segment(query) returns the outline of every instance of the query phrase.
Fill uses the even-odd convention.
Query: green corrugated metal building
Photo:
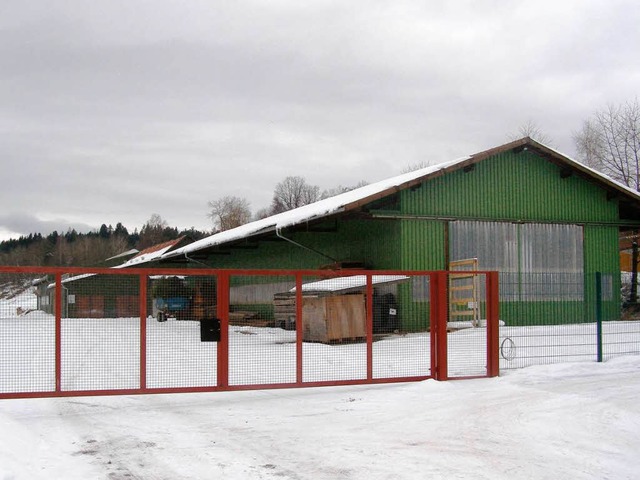
[[[231,268],[311,268],[358,265],[371,269],[445,270],[453,260],[477,257],[480,269],[501,271],[501,318],[508,324],[538,324],[591,321],[594,314],[595,272],[603,272],[603,297],[607,318],[616,318],[620,308],[618,238],[620,230],[640,228],[640,198],[639,194],[531,139],[526,138],[461,159],[409,173],[205,238],[165,255],[163,261],[186,262],[192,267]],[[398,292],[399,298],[416,294],[407,287]]]

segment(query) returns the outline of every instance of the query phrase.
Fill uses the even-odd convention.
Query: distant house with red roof
[[[63,317],[82,318],[100,318],[129,317],[139,315],[139,305],[138,294],[139,282],[137,277],[120,275],[114,276],[87,273],[80,275],[66,277],[62,281],[63,286],[62,305]],[[187,245],[194,240],[186,236],[182,236],[175,239],[151,246],[139,252],[125,252],[124,257],[134,255],[126,261],[111,268],[117,269],[143,267],[158,258],[162,255]],[[36,286],[38,299],[38,309],[52,314],[55,310],[55,284],[48,281]]]

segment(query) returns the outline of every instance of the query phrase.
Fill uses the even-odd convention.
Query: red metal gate
[[[498,288],[496,272],[474,272],[482,281],[481,295],[473,307],[482,312],[485,324],[458,329],[450,321],[449,272],[415,271],[365,271],[154,269],[107,269],[0,267],[0,284],[14,292],[0,300],[0,398],[164,393],[361,384],[491,376],[498,376]],[[82,298],[100,298],[101,316],[96,319],[93,310],[87,313]]]

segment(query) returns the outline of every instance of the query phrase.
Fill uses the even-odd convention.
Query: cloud
[[[532,119],[565,153],[574,154],[571,134],[597,108],[636,97],[640,68],[633,60],[640,39],[638,10],[631,1],[597,2],[429,2],[245,1],[221,3],[194,0],[186,3],[164,1],[29,1],[0,4],[0,158],[7,178],[0,193],[0,202],[25,221],[0,217],[0,229],[30,233],[26,228],[52,228],[38,219],[60,218],[63,225],[81,224],[93,228],[122,221],[129,229],[140,228],[153,212],[179,228],[211,228],[206,215],[207,201],[227,195],[246,196],[254,211],[269,204],[274,186],[287,175],[300,175],[323,188],[381,179],[398,173],[408,164],[449,160],[503,143],[519,126]]]
[[[75,229],[78,232],[86,233],[95,230],[95,227],[79,222],[73,222],[63,218],[47,219],[43,219],[23,213],[15,213],[13,214],[4,214],[0,215],[0,236],[3,239],[21,236],[27,236],[33,233],[42,233],[47,234],[56,231],[60,233]]]

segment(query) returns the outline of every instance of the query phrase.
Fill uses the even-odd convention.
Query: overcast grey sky
[[[5,0],[0,3],[0,154],[4,179],[0,195],[0,239],[36,232],[66,231],[70,226],[83,231],[119,221],[131,230],[142,226],[156,212],[173,227],[211,229],[206,202],[230,194],[248,198],[254,212],[270,203],[274,186],[287,175],[300,175],[323,189],[383,179],[419,162],[439,163],[502,144],[523,124],[531,120],[553,140],[554,147],[574,157],[572,134],[597,109],[637,98],[640,84],[640,8],[636,1],[543,0],[539,1],[323,1],[275,0],[263,1]]]

